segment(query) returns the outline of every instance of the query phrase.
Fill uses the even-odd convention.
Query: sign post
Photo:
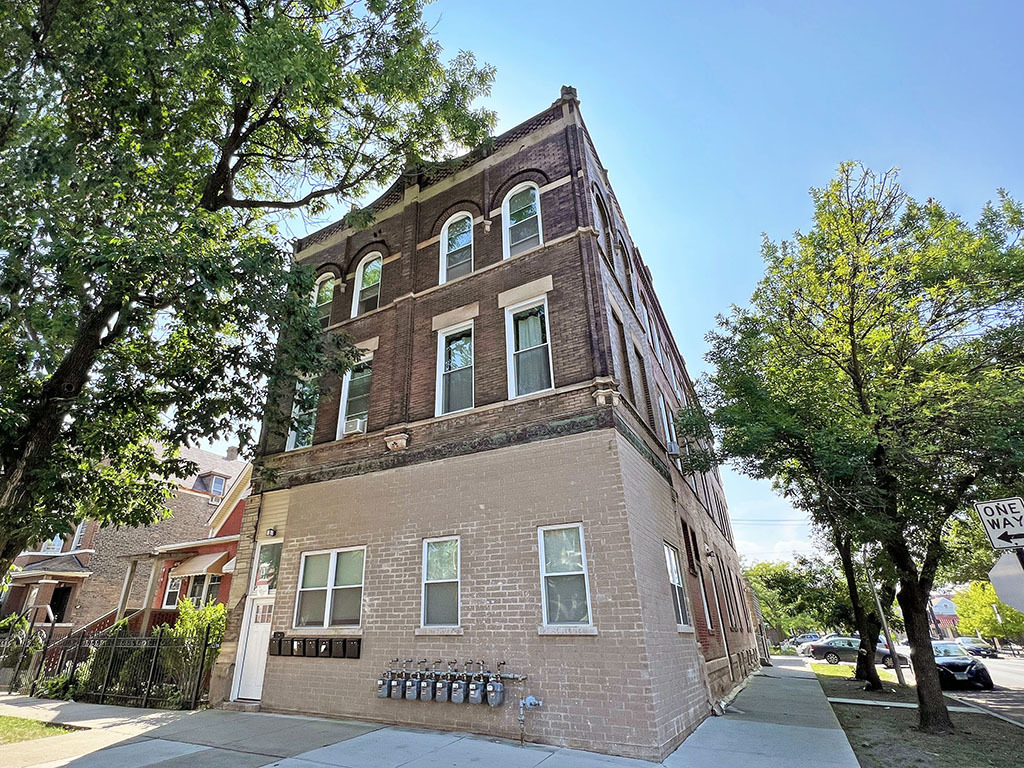
[[[974,503],[976,509],[994,550],[1014,550],[1013,554],[1005,551],[988,575],[1001,602],[1024,612],[1024,499],[1015,497]]]

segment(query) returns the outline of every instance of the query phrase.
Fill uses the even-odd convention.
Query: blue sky
[[[762,271],[759,252],[762,231],[778,240],[808,225],[811,209],[808,188],[825,184],[840,161],[853,158],[879,170],[899,166],[904,187],[916,198],[934,197],[971,220],[1000,187],[1024,197],[1024,41],[1024,4],[1017,2],[711,2],[543,2],[528,0],[507,4],[462,0],[440,0],[425,11],[446,51],[469,49],[498,69],[492,96],[485,103],[499,113],[499,130],[513,126],[555,100],[563,83],[578,88],[582,112],[655,284],[692,376],[704,371],[705,336],[717,314],[746,301]],[[750,560],[780,558],[810,547],[806,524],[777,522],[803,517],[763,484],[728,472],[725,479],[739,550]]]
[[[971,220],[1000,187],[1024,197],[1024,153],[1021,148],[1024,107],[1024,4],[1017,2],[749,2],[545,2],[526,0],[505,4],[464,0],[439,0],[424,13],[448,55],[467,48],[498,69],[492,96],[483,103],[499,113],[499,132],[542,110],[558,97],[562,83],[578,88],[582,112],[616,191],[634,239],[654,275],[656,287],[692,376],[704,372],[705,335],[718,314],[746,301],[762,272],[759,250],[762,231],[779,240],[808,225],[811,211],[808,188],[825,184],[841,160],[859,160],[878,170],[899,166],[904,187],[916,198],[934,197]],[[777,559],[810,549],[808,525],[770,486],[726,471],[725,480],[739,550],[748,560]],[[301,236],[306,228],[296,220],[288,229]]]

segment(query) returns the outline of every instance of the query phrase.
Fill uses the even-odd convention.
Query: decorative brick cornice
[[[381,456],[365,458],[336,465],[327,465],[278,472],[273,483],[268,482],[261,490],[265,492],[391,469],[399,467],[503,448],[515,445],[568,436],[616,426],[617,419],[613,415],[611,408],[601,408],[564,418],[529,424],[512,429],[498,431],[459,441],[434,444],[418,448],[410,447]]]

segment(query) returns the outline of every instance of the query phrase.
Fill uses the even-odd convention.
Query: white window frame
[[[313,433],[310,444],[307,446],[296,447],[297,434],[294,428],[290,428],[288,437],[286,443],[285,450],[290,451],[298,449],[312,447],[315,436],[316,425],[316,421],[314,418]],[[291,416],[293,421],[297,414],[297,405],[295,397],[298,393],[299,386],[308,386],[312,381],[308,379],[297,379],[295,391],[293,395]],[[318,404],[313,407],[310,412],[315,413],[318,411]]]
[[[351,311],[351,318],[359,317],[359,298],[361,291],[361,285],[363,273],[366,265],[374,259],[380,258],[382,263],[381,267],[381,276],[378,285],[382,287],[383,281],[383,268],[384,254],[378,251],[373,251],[362,258],[357,266],[353,288],[353,297]],[[378,290],[378,304],[374,311],[382,306],[380,299],[380,287]]]
[[[470,320],[438,331],[438,345],[436,369],[435,417],[466,411],[475,408],[475,343],[476,339],[474,321]],[[449,411],[443,411],[443,388],[444,366],[444,354],[447,337],[461,332],[470,329],[471,336],[472,378],[472,401],[469,407]]]
[[[506,328],[506,361],[509,401],[554,390],[555,371],[553,366],[552,339],[549,307],[546,294],[508,307],[505,312]],[[517,384],[515,364],[514,331],[513,318],[516,313],[541,305],[544,307],[545,329],[547,340],[550,379],[548,387],[522,395],[516,392]]]
[[[473,215],[468,211],[463,210],[456,213],[447,219],[441,230],[439,246],[439,285],[448,282],[447,270],[448,242],[448,230],[450,225],[460,219],[468,217],[470,221],[470,275],[475,270],[475,239],[474,235],[475,223]]]
[[[367,557],[367,545],[362,545],[332,549],[303,552],[300,557],[300,569],[296,587],[295,604],[293,614],[293,629],[353,629],[362,628],[363,610],[365,591],[365,572]],[[333,590],[352,588],[357,585],[347,585],[343,587],[334,586],[338,554],[359,550],[363,552],[363,567],[359,587],[361,592],[358,624],[333,625],[329,623],[331,617],[332,599]],[[298,614],[302,592],[326,590],[326,594],[323,623],[319,625],[298,624]],[[301,588],[307,557],[318,555],[329,554],[328,571],[326,585],[322,587]]]
[[[190,594],[196,579],[203,579],[203,586],[198,601],[190,595],[185,596],[198,608],[206,605],[211,581],[215,577],[220,578],[220,584],[224,583],[222,574],[206,573],[193,575],[190,580],[189,590]]]
[[[210,490],[212,496],[222,497],[226,491],[227,479],[219,475],[211,475]],[[220,481],[220,487],[218,492],[217,485],[217,481]]]
[[[533,182],[524,182],[513,187],[505,196],[502,203],[502,239],[503,259],[511,258],[510,227],[510,212],[509,205],[512,196],[526,188],[531,187],[536,191],[537,201],[538,243],[536,247],[544,245],[543,223],[540,186]]]
[[[162,608],[167,609],[173,609],[177,607],[177,604],[181,597],[184,579],[181,577],[173,577],[168,574],[168,577],[162,602]],[[175,590],[175,598],[174,602],[169,604],[168,597],[172,593],[171,586],[174,581],[178,582],[177,590]]]
[[[331,312],[333,308],[333,295],[336,282],[336,276],[332,273],[328,272],[318,277],[315,282],[312,294],[312,305],[323,328],[329,327],[331,319]],[[321,285],[328,281],[332,281],[332,298],[323,304],[318,303],[319,294]],[[322,305],[329,307],[326,318],[327,322],[323,323],[323,318],[320,314]]]
[[[663,393],[658,389],[658,397],[659,409],[662,419],[662,425],[664,432],[664,439],[666,447],[671,438],[671,432],[669,424],[670,423],[669,418],[668,411]]]
[[[692,609],[689,603],[685,578],[681,563],[679,549],[668,542],[663,542],[666,559],[666,567],[668,571],[668,579],[672,593],[673,609],[673,615],[675,615],[675,603],[678,599],[681,603],[680,610],[688,621],[681,622],[677,620],[677,630],[681,632],[693,632],[693,624]],[[668,562],[669,557],[673,558],[679,579],[678,584],[673,579],[673,574]]]
[[[63,548],[64,538],[62,534],[58,534],[51,538],[41,543],[39,550],[39,554],[59,554]]]
[[[77,525],[72,542],[71,551],[75,551],[79,549],[84,539],[84,535],[86,530],[87,522],[88,521],[84,520]]]
[[[257,597],[266,596],[272,596],[276,594],[277,588],[267,590],[267,595],[257,595],[255,591],[256,589],[257,570],[260,562],[260,553],[264,547],[272,546],[276,544],[281,545],[283,554],[283,541],[262,541],[257,546],[250,575],[249,594]],[[278,563],[278,578],[280,578],[280,557]]]
[[[462,551],[460,535],[427,538],[422,541],[421,588],[421,617],[420,628],[456,627],[460,627],[462,615],[461,604],[461,559]],[[457,591],[457,620],[455,624],[429,624],[425,623],[427,585],[438,583],[451,583],[453,580],[456,585]],[[427,554],[428,544],[444,541],[456,541],[458,545],[458,550],[456,579],[433,580],[428,582],[427,577]]]
[[[594,626],[594,619],[593,615],[586,547],[582,522],[542,526],[538,527],[538,548],[542,606],[542,619],[544,627],[577,627]],[[588,619],[587,623],[557,623],[553,624],[549,622],[546,582],[548,574],[545,569],[544,531],[567,529],[576,528],[579,532],[582,567],[582,572],[564,572],[549,574],[554,577],[583,574],[584,578],[586,596]]]
[[[349,389],[353,368],[370,361],[371,365],[371,388],[373,375],[372,368],[373,353],[370,352],[363,355],[357,364],[353,366],[343,376],[342,381],[341,394],[339,404],[339,412],[336,430],[336,439],[340,440],[347,436],[344,433],[344,425],[348,418],[347,410]]]

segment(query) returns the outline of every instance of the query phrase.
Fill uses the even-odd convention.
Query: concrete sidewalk
[[[772,659],[773,666],[756,673],[727,709],[725,716],[706,719],[696,730],[663,764],[668,768],[743,768],[754,765],[758,768],[859,768],[859,763],[816,678],[804,659],[797,657],[777,657]]]
[[[229,711],[171,712],[55,701],[0,695],[0,714],[40,720],[89,729],[0,747],[0,765],[4,768],[109,768],[260,768],[400,768],[465,768],[484,765],[520,768],[655,768],[659,764],[555,747],[517,743],[462,734],[382,726],[371,723]],[[722,717],[710,717],[661,765],[665,768],[745,768],[753,763],[760,768],[858,768],[857,761],[817,681],[801,659],[784,658],[754,676]]]

